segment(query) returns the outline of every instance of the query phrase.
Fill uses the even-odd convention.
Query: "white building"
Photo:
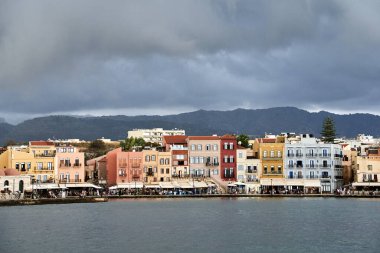
[[[330,144],[324,143],[315,138],[312,135],[306,134],[296,137],[298,138],[287,139],[285,145],[284,174],[288,185],[299,186],[303,186],[306,193],[327,192],[331,192],[343,186],[342,149],[340,144]]]
[[[253,156],[253,151],[249,148],[237,148],[237,156],[236,160],[237,162],[237,182],[244,183],[245,189],[245,193],[258,192],[260,185],[259,177],[261,170],[261,164],[260,159]]]
[[[132,131],[128,131],[128,138],[134,137],[135,138],[143,138],[145,142],[157,143],[161,145],[162,145],[163,141],[163,136],[174,135],[185,135],[185,130],[178,129],[166,130],[162,129],[164,128],[154,128],[152,129],[133,129]]]

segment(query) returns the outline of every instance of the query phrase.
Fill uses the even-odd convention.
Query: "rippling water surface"
[[[4,207],[0,207],[0,252],[27,252],[31,253],[52,252],[138,252],[161,253],[178,252],[182,253],[193,252],[288,252],[292,253],[303,252],[311,253],[316,252],[380,252],[380,199],[342,199],[304,198],[242,198],[240,199],[179,199],[137,200],[119,200],[106,203]]]

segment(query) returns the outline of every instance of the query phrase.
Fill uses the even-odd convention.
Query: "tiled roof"
[[[53,146],[55,145],[54,142],[46,141],[31,141],[29,142],[30,146]]]
[[[187,136],[183,135],[166,135],[168,136],[163,136],[164,140],[165,143],[170,144],[175,143],[173,144],[182,143],[187,143],[186,140]]]
[[[218,140],[221,138],[218,136],[189,136],[188,139],[191,140]]]

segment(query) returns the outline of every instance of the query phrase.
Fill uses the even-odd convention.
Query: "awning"
[[[304,186],[304,183],[302,179],[287,179],[286,181],[286,185],[291,186]]]
[[[116,185],[117,189],[126,189],[143,188],[143,183],[141,182],[132,182],[128,183],[124,183]],[[111,189],[110,187],[109,189]]]
[[[194,187],[187,182],[179,182],[180,188],[185,189],[190,189]]]
[[[144,185],[145,188],[150,189],[155,189],[160,188],[160,185],[151,185],[148,184]]]
[[[169,189],[175,188],[173,184],[170,182],[160,182],[159,185],[161,188],[167,189],[171,188]]]
[[[197,188],[207,188],[208,186],[205,182],[201,181],[202,182],[196,182],[198,181],[194,182],[194,187]]]
[[[360,187],[367,187],[365,186],[370,187],[376,186],[378,187],[380,186],[380,182],[356,182],[351,184],[353,185],[351,186],[355,187],[359,186]]]
[[[237,186],[237,185],[233,183],[230,183],[226,186],[230,187],[234,187]]]
[[[274,178],[276,179],[262,179],[260,180],[260,184],[263,186],[286,186],[286,182],[285,179],[280,179]]]
[[[96,185],[89,183],[67,183],[64,185],[68,188],[90,188],[101,189],[103,188]]]
[[[36,184],[32,186],[32,188],[38,190],[42,190],[47,189],[45,190],[60,189],[65,189],[68,188],[63,185],[64,184],[57,185],[59,184]]]
[[[238,186],[244,186],[245,184],[246,183],[238,182],[233,183]]]
[[[318,180],[312,179],[314,180],[304,180],[304,186],[307,187],[321,187],[321,185],[320,180],[316,179]]]

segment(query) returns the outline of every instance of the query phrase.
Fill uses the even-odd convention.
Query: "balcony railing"
[[[261,159],[266,160],[282,160],[282,156],[278,157],[264,157]]]
[[[310,168],[313,169],[318,167],[319,166],[315,165],[306,164],[306,168]]]
[[[80,179],[68,179],[70,180],[64,179],[63,180],[61,179],[60,178],[59,183],[79,183],[83,181]]]
[[[319,155],[314,153],[312,154],[308,153],[307,152],[306,157],[316,157]]]
[[[219,166],[219,163],[217,162],[213,163],[209,162],[206,162],[206,166]]]
[[[247,168],[246,173],[257,173],[257,170],[249,169],[248,170]]]
[[[323,164],[318,166],[321,168],[330,168],[331,166],[331,164]]]
[[[146,172],[147,176],[154,176],[154,172]]]
[[[140,167],[140,163],[132,163],[132,166],[130,167],[135,168],[139,168]]]
[[[319,176],[316,175],[312,176],[308,175],[304,177],[307,179],[319,179]]]
[[[37,172],[42,171],[40,172],[45,171],[54,171],[54,167],[49,168],[47,167],[38,168],[34,167],[34,171]]]
[[[302,157],[304,155],[302,153],[298,153],[297,155],[296,153],[296,157]]]
[[[287,154],[287,157],[294,157],[296,155],[292,154]]]
[[[286,178],[291,179],[301,179],[305,178],[301,175],[292,175],[294,176],[289,176]]]
[[[119,163],[119,167],[123,168],[126,167],[127,167],[127,163]]]
[[[48,152],[50,153],[45,153],[35,154],[35,157],[55,157],[56,153],[54,152]]]
[[[319,156],[322,157],[330,157],[331,155],[331,153],[320,153]]]

